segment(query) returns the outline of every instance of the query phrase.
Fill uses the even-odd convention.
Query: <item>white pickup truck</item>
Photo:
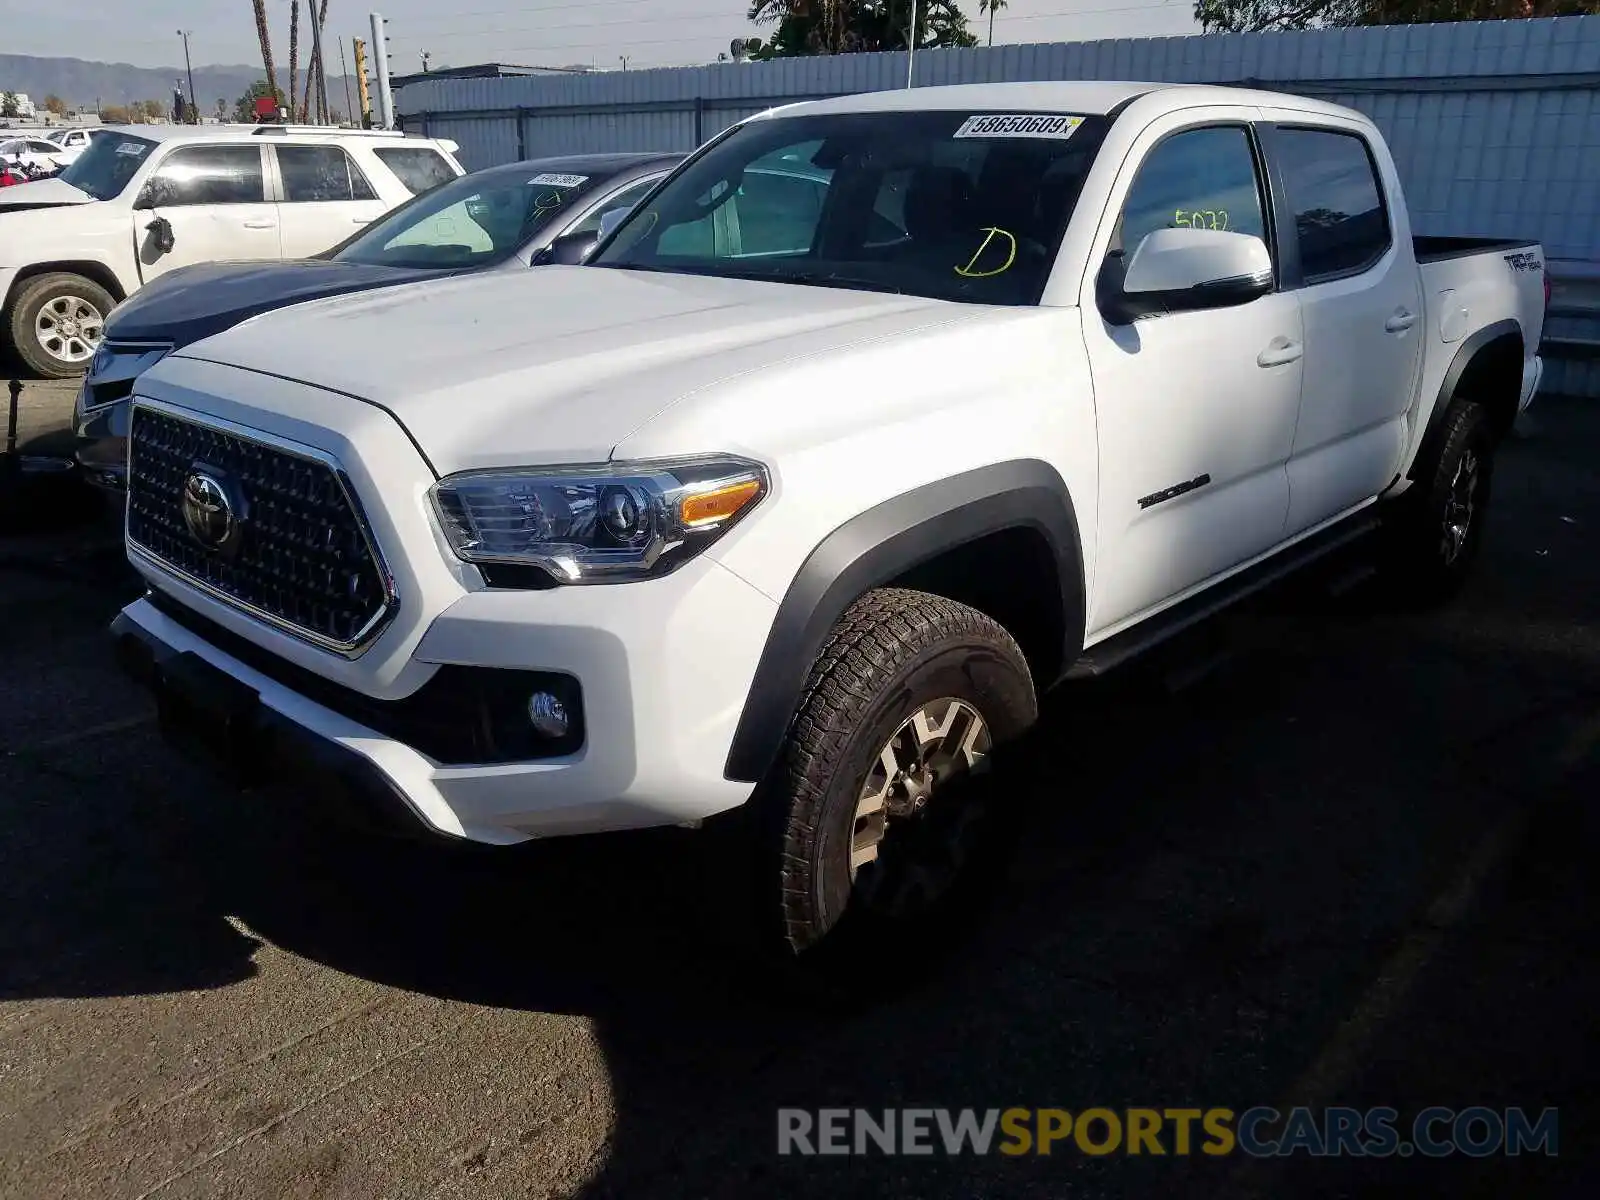
[[[278,310],[176,351],[138,381],[131,422],[127,548],[149,589],[113,626],[123,663],[156,691],[169,730],[217,750],[249,779],[270,768],[389,825],[488,844],[668,824],[723,830],[753,870],[756,912],[780,959],[822,973],[875,961],[941,927],[1007,797],[974,782],[997,749],[1036,722],[1038,693],[1068,678],[1099,673],[1272,578],[1368,534],[1416,595],[1442,599],[1460,582],[1481,540],[1495,451],[1538,383],[1544,259],[1537,244],[1414,240],[1389,150],[1363,115],[1298,97],[1210,87],[1055,82],[917,89],[790,105],[743,121],[689,158],[579,265],[401,287]]]
[[[309,257],[344,242],[351,234],[418,193],[464,172],[453,156],[455,143],[388,132],[277,125],[229,126],[152,125],[96,129],[88,147],[57,176],[0,191],[0,349],[7,341],[28,369],[46,379],[83,374],[100,342],[110,309],[152,279],[179,267],[220,260],[267,260]]]

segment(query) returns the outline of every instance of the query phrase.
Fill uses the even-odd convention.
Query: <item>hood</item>
[[[58,177],[50,177],[0,189],[0,211],[64,206],[96,202],[93,197]]]
[[[293,378],[383,406],[405,426],[438,472],[516,464],[533,452],[549,463],[605,461],[618,443],[674,402],[740,375],[758,375],[787,360],[968,318],[976,307],[885,293],[595,267],[548,266],[520,272],[438,280],[274,311],[189,348],[182,355]]]
[[[105,336],[116,341],[166,341],[179,348],[227,329],[251,317],[288,305],[434,277],[440,272],[320,260],[277,262],[212,262],[180,268],[159,276],[117,307],[108,321]]]

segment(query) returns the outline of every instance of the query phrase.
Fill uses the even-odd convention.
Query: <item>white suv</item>
[[[205,261],[298,258],[324,251],[413,195],[463,173],[451,142],[387,132],[265,125],[261,126],[145,126],[99,130],[87,150],[58,176],[0,192],[0,327],[27,368],[45,378],[82,374],[94,352],[111,308],[151,279],[175,268]]]

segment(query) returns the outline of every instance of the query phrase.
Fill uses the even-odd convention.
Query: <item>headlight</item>
[[[458,557],[474,564],[510,564],[542,568],[555,582],[573,584],[639,579],[666,574],[705,549],[755,506],[769,488],[762,465],[732,456],[665,461],[469,472],[443,479],[431,492],[447,540]]]

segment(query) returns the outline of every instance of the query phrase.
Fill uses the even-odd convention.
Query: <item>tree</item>
[[[101,119],[105,124],[114,125],[132,124],[132,116],[128,106],[107,105],[101,107],[100,112]]]
[[[228,107],[225,99],[219,97],[216,103],[216,115],[218,122],[226,122],[228,113],[227,111]]]
[[[255,120],[255,101],[266,97],[279,98],[278,90],[270,85],[264,79],[254,82],[244,95],[237,100],[235,108],[235,117],[240,122],[253,124]]]
[[[275,100],[279,97],[266,17],[265,0],[252,0],[254,13],[264,68],[264,78],[269,89],[260,95],[271,95]],[[253,120],[253,115],[242,119]]]
[[[43,103],[46,110],[50,113],[56,115],[65,115],[68,107],[63,99],[53,93],[46,96]]]
[[[162,121],[170,117],[172,109],[170,102],[163,100],[145,100],[144,107],[147,121],[154,123]]]
[[[1194,16],[1207,32],[1244,32],[1325,27],[1510,19],[1594,13],[1596,0],[1194,0]]]
[[[0,93],[0,117],[15,118],[20,115],[18,99],[15,93],[8,91]]]
[[[967,29],[967,19],[954,0],[753,0],[747,18],[759,24],[777,24],[777,31],[752,57],[759,60],[806,55],[905,50],[908,45],[913,2],[917,9],[916,48],[971,47],[978,41]]]
[[[986,13],[988,17],[988,33],[987,44],[993,46],[993,29],[996,10],[1008,8],[1008,0],[980,0],[979,5],[980,15]]]

